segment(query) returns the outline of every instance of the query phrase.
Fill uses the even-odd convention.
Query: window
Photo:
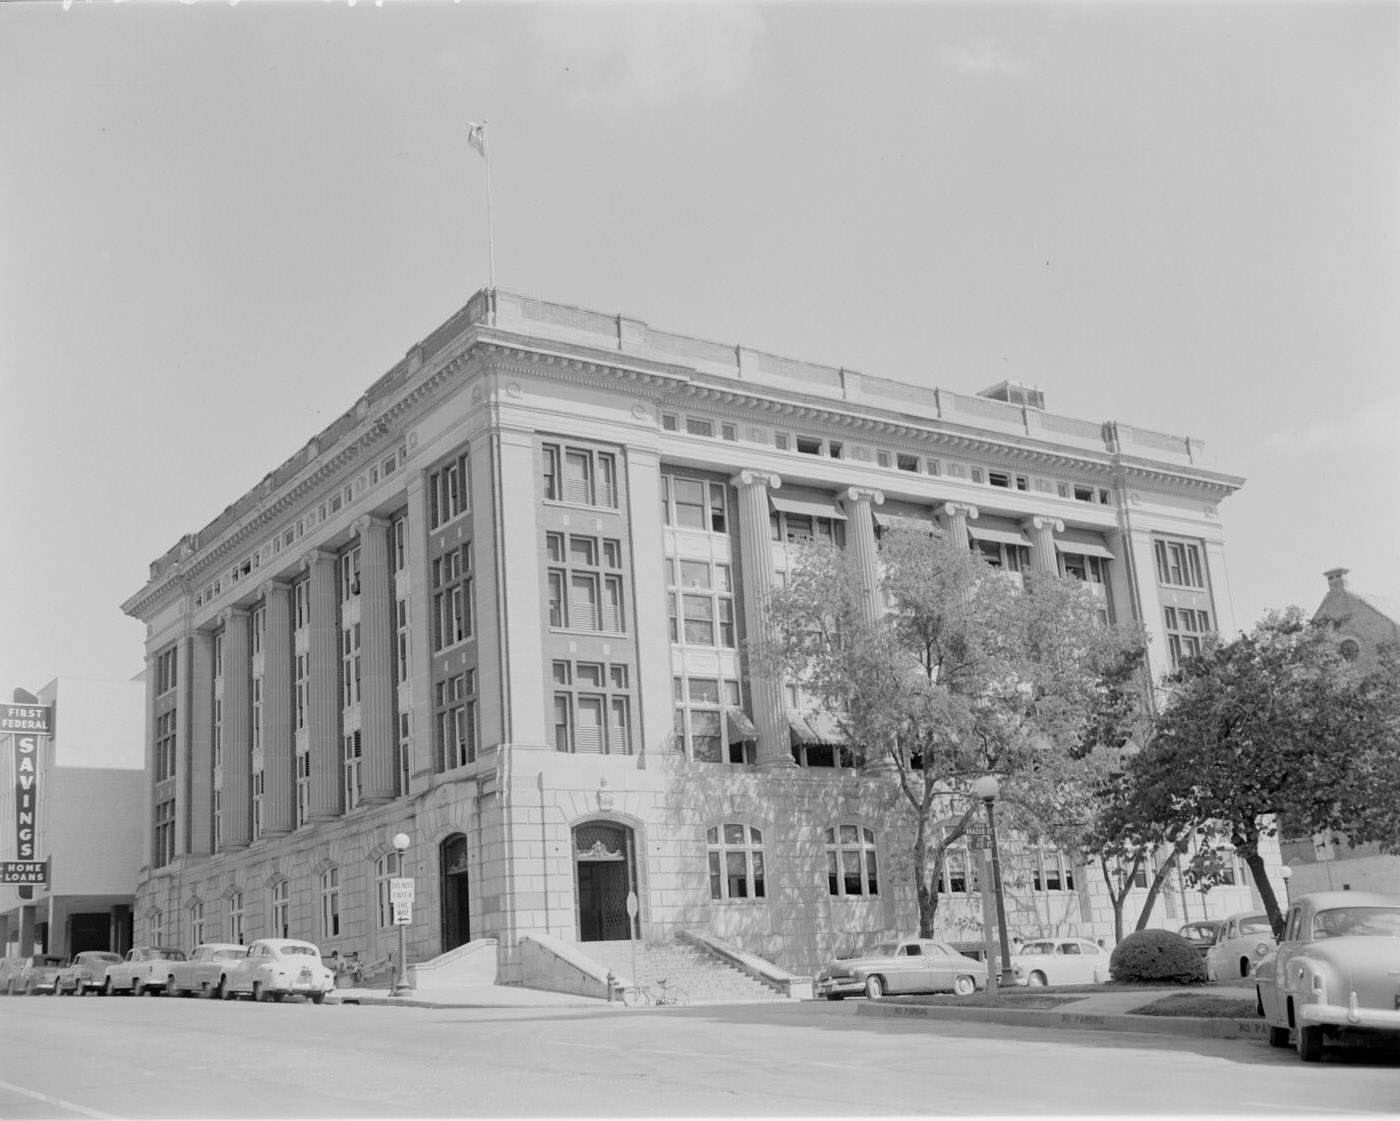
[[[301,630],[310,624],[309,579],[302,579],[293,584],[293,630]]]
[[[976,537],[969,535],[971,550],[991,567],[1011,572],[1022,573],[1030,569],[1030,549],[1026,546],[1013,544]]]
[[[877,466],[884,468],[890,467],[890,453],[883,450],[877,450],[876,455]]]
[[[396,631],[395,636],[395,679],[398,684],[405,684],[409,678],[410,634],[409,600],[405,597],[396,599],[395,604]],[[468,608],[471,600],[467,599]]]
[[[434,529],[455,519],[470,509],[470,466],[468,449],[464,449],[445,464],[428,475],[428,502],[429,528]]]
[[[1361,651],[1359,643],[1355,639],[1349,638],[1345,638],[1338,643],[1338,651],[1340,655],[1345,661],[1350,663],[1355,662],[1359,659]]]
[[[833,896],[875,896],[879,894],[875,840],[872,830],[859,825],[844,823],[825,830],[829,894]]]
[[[715,434],[714,422],[707,419],[695,417],[687,417],[685,421],[685,429],[688,434],[713,438]]]
[[[1166,585],[1200,588],[1205,587],[1199,549],[1197,545],[1184,542],[1157,539],[1153,542],[1159,583]]]
[[[340,599],[343,604],[359,596],[361,587],[361,547],[355,546],[346,550],[339,558],[340,580]]]
[[[991,486],[1006,489],[1014,489],[1018,491],[1029,491],[1030,487],[1028,476],[997,470],[988,470],[986,478],[987,484]]]
[[[340,892],[338,868],[332,867],[322,872],[320,879],[321,922],[320,937],[325,938],[335,938],[340,936]]]
[[[1170,660],[1173,669],[1179,668],[1184,660],[1199,656],[1201,649],[1201,637],[1210,632],[1209,613],[1203,609],[1165,607],[1163,612]]]
[[[309,748],[299,748],[295,755],[296,813],[296,828],[300,828],[309,821],[310,798],[311,765]]]
[[[153,946],[163,946],[165,941],[164,912],[155,909],[149,914],[148,919],[150,934],[150,941]]]
[[[344,735],[342,739],[342,752],[345,810],[349,811],[360,806],[362,799],[362,765],[363,761],[361,731],[357,730]]]
[[[662,428],[666,431],[679,431],[679,418],[677,414],[671,413],[661,413]]]
[[[699,677],[675,677],[673,685],[673,695],[675,704],[674,727],[676,742],[691,760],[701,762],[724,762],[743,763],[748,761],[744,740],[738,739],[743,731],[727,718],[726,709],[740,709],[740,686],[737,680]]]
[[[472,571],[472,545],[468,542],[432,561],[432,571],[434,627],[434,652],[444,650],[471,636],[473,632]],[[403,613],[402,627],[405,638],[405,661],[406,657],[407,609]]]
[[[929,458],[925,461],[926,473],[932,476],[938,476],[942,474],[941,465],[938,459]]]
[[[273,937],[286,938],[290,937],[289,910],[289,880],[278,880],[272,887],[270,903],[271,931]]]
[[[391,526],[391,535],[392,547],[391,568],[394,573],[407,572],[408,522],[407,514],[403,514],[393,518]]]
[[[300,653],[295,656],[294,670],[295,700],[294,729],[299,732],[304,731],[307,726],[307,713],[309,698],[309,655]]]
[[[762,832],[758,829],[741,823],[726,823],[707,830],[707,850],[711,898],[717,900],[763,899],[766,895]]]
[[[343,626],[341,634],[342,646],[342,706],[347,709],[359,704],[361,697],[361,625],[357,622]]]
[[[156,663],[156,692],[159,696],[177,688],[177,648],[172,646],[157,656]]]
[[[915,473],[919,473],[920,467],[919,456],[900,453],[896,457],[896,466],[898,470]]]
[[[552,665],[555,748],[562,753],[631,754],[629,670],[624,664],[558,660]]]
[[[546,534],[546,555],[552,566],[546,570],[546,588],[549,625],[554,628],[622,633],[626,630],[621,542],[614,539],[551,532]]]
[[[1035,892],[1075,891],[1073,864],[1072,860],[1064,854],[1054,850],[1036,849],[1027,853],[1031,866],[1032,887]]]
[[[259,767],[252,772],[252,834],[254,839],[262,837],[264,819],[263,815],[265,788],[265,771]]]
[[[820,439],[808,437],[796,436],[796,450],[801,454],[820,456],[824,453],[824,442]]]
[[[729,564],[696,559],[666,558],[666,569],[668,576],[668,609],[671,642],[692,645],[719,646],[731,649],[736,648],[735,609],[731,568]]]
[[[796,544],[804,544],[816,541],[828,542],[839,547],[845,547],[845,522],[841,519],[773,510],[770,514],[770,536],[772,540]]]
[[[476,669],[469,669],[465,673],[451,676],[437,683],[435,690],[435,705],[436,735],[435,754],[438,771],[451,770],[475,762],[478,754],[479,719]]]
[[[263,651],[266,631],[266,611],[265,606],[259,606],[250,611],[250,632],[251,654],[256,655]]]
[[[1061,566],[1064,575],[1084,582],[1102,585],[1107,583],[1107,560],[1098,556],[1088,556],[1081,554],[1064,552],[1060,554]]]
[[[546,444],[543,449],[544,455],[543,491],[546,500],[573,504],[614,508],[618,507],[616,458],[613,454],[592,449]]]
[[[176,772],[176,748],[177,712],[172,709],[155,716],[155,781],[159,783],[173,777]]]
[[[398,719],[398,737],[396,761],[396,767],[398,778],[397,794],[402,795],[407,794],[409,790],[409,771],[412,741],[411,722],[411,714],[406,711],[400,711]]]
[[[154,835],[154,865],[163,866],[172,862],[174,858],[175,824],[175,800],[171,798],[156,805],[155,810]]]
[[[195,945],[199,945],[205,941],[206,928],[205,909],[202,900],[192,904],[190,908],[190,917],[191,937]]]
[[[244,945],[244,906],[243,895],[240,890],[228,896],[227,933],[227,940],[231,943]]]
[[[663,523],[668,526],[721,534],[727,533],[727,485],[722,482],[669,475],[662,475]]]
[[[390,896],[391,880],[396,876],[398,858],[396,853],[391,852],[380,857],[376,864],[375,875],[375,887],[377,926],[381,930],[389,930],[393,928],[393,909]]]

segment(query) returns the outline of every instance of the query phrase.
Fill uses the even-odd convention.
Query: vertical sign
[[[51,705],[0,704],[0,733],[10,733],[14,753],[17,860],[3,863],[4,883],[42,883],[46,880],[44,863],[37,858],[38,747],[40,734],[49,734],[51,730]]]

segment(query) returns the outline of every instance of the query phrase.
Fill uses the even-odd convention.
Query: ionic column
[[[212,821],[213,693],[213,634],[206,630],[195,630],[191,639],[190,705],[188,763],[182,788],[189,793],[189,804],[177,817],[177,852],[198,855],[208,855],[213,851],[210,827]]]
[[[1035,516],[1022,523],[1022,527],[1028,531],[1032,538],[1031,556],[1033,569],[1037,572],[1052,575],[1058,574],[1059,569],[1054,538],[1054,533],[1064,531],[1064,523],[1060,519],[1044,516]]]
[[[294,829],[294,765],[293,691],[294,661],[291,609],[291,585],[285,581],[270,580],[263,585],[265,616],[263,692],[263,757],[264,765],[263,832],[265,836],[285,836]]]
[[[970,540],[967,528],[967,520],[977,520],[979,513],[978,508],[968,504],[948,502],[941,507],[939,514],[945,519],[945,527],[956,545],[965,550],[970,548]]]
[[[775,572],[769,540],[769,516],[768,489],[781,487],[781,480],[777,475],[744,470],[729,481],[737,489],[739,498],[740,552],[743,577],[745,625],[750,642],[763,642],[773,637],[767,598],[775,582]],[[754,722],[759,734],[755,764],[761,770],[797,765],[791,755],[790,737],[780,679],[768,672],[756,670],[751,660],[748,667]]]
[[[303,563],[309,575],[308,680],[307,727],[310,762],[310,801],[308,820],[315,822],[335,819],[341,814],[340,673],[340,638],[337,616],[337,557],[333,552],[315,548],[306,555]]]
[[[874,529],[872,507],[883,503],[884,497],[881,491],[867,488],[851,487],[846,491],[845,501],[848,511],[848,534],[847,543],[855,559],[862,583],[861,592],[862,615],[867,623],[876,624],[883,614],[877,544]]]
[[[361,674],[362,800],[369,805],[391,802],[396,794],[395,760],[397,737],[395,714],[395,682],[393,669],[394,621],[394,595],[389,566],[388,520],[367,515],[356,522],[361,548],[361,582],[360,605],[362,668]]]
[[[223,646],[222,770],[221,836],[217,839],[222,850],[246,848],[251,841],[251,668],[249,610],[240,606],[223,610],[224,635]]]

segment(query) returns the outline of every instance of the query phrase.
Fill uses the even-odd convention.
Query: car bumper
[[[815,987],[815,992],[818,997],[824,997],[830,995],[858,995],[864,993],[864,983],[856,978],[834,978],[824,977],[817,980]]]
[[[1369,1029],[1400,1032],[1400,1009],[1390,1010],[1360,1007],[1354,1014],[1346,1005],[1316,1004],[1304,1004],[1296,1012],[1299,1022],[1306,1024],[1322,1024],[1340,1027]]]

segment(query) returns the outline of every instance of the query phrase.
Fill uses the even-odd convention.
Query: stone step
[[[583,943],[579,949],[620,977],[630,978],[637,984],[655,988],[660,978],[683,990],[692,1001],[721,1000],[777,1000],[786,998],[769,986],[755,980],[726,962],[694,946],[678,943],[634,945],[627,941]]]

